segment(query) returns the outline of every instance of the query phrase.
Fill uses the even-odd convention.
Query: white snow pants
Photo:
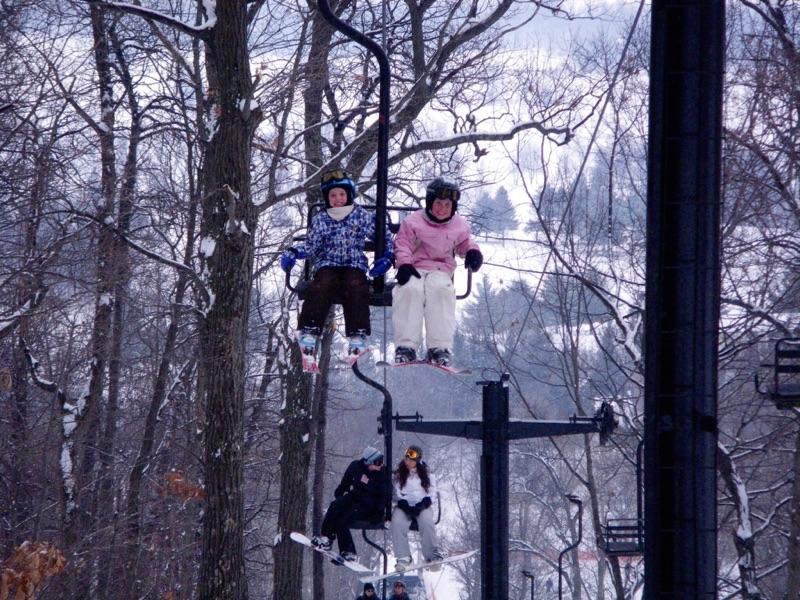
[[[390,526],[394,553],[396,558],[411,557],[411,552],[408,538],[411,519],[402,509],[395,507],[392,514]],[[424,559],[429,562],[433,554],[437,549],[437,542],[435,521],[432,508],[428,507],[422,510],[416,518],[421,538],[421,548]]]
[[[402,346],[417,350],[422,343],[423,319],[425,327],[427,348],[444,348],[452,350],[455,327],[455,312],[456,296],[453,282],[449,274],[441,271],[429,271],[419,270],[421,278],[412,276],[404,286],[397,285],[393,288],[392,317],[395,347]]]

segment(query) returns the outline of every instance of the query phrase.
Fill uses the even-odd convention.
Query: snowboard
[[[360,582],[365,583],[370,582],[374,583],[390,577],[401,576],[411,571],[421,571],[429,569],[434,570],[438,570],[442,565],[467,559],[477,553],[477,550],[472,550],[467,552],[455,555],[436,561],[415,563],[402,570],[395,570],[386,574],[378,575],[373,574],[361,577]]]
[[[405,367],[422,366],[422,365],[434,368],[447,373],[455,375],[470,374],[472,370],[468,369],[462,369],[449,366],[445,366],[422,360],[399,363],[392,363],[385,361],[379,361],[375,363],[377,367]]]
[[[350,561],[346,560],[338,553],[331,550],[324,550],[313,545],[310,539],[302,533],[296,532],[290,532],[290,538],[294,541],[326,556],[333,563],[340,566],[344,566],[353,571],[363,576],[366,573],[372,574],[372,570],[368,567],[356,561]]]

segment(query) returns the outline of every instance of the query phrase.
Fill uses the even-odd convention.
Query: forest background
[[[24,541],[53,543],[67,560],[65,571],[36,585],[40,596],[52,599],[147,599],[350,598],[359,586],[287,539],[288,531],[315,529],[346,464],[367,444],[381,444],[375,425],[381,398],[336,365],[341,321],[335,314],[323,348],[322,375],[313,379],[301,373],[293,335],[298,299],[285,288],[276,258],[302,229],[322,171],[343,166],[357,178],[363,203],[374,201],[377,92],[377,65],[357,46],[331,31],[310,2],[282,0],[148,0],[144,3],[1,0],[0,33],[0,558],[11,560]],[[601,525],[609,518],[636,517],[635,453],[643,432],[642,405],[649,5],[643,2],[516,0],[340,0],[336,12],[386,47],[393,70],[389,204],[420,206],[428,179],[446,173],[463,184],[461,211],[470,221],[487,258],[470,297],[460,303],[456,359],[477,375],[455,380],[432,370],[411,380],[396,371],[387,376],[398,410],[433,417],[477,417],[481,408],[476,378],[511,372],[512,416],[526,419],[591,413],[600,399],[613,403],[621,422],[612,443],[600,448],[592,437],[515,442],[511,462],[511,598],[529,597],[523,569],[533,570],[537,590],[554,597],[558,553],[577,536],[576,514],[564,494],[575,494],[584,500],[583,542],[567,556],[564,589],[573,598],[640,598],[643,572],[640,559],[604,555]],[[800,334],[800,5],[789,0],[730,0],[727,4],[719,401],[719,598],[777,599],[800,594],[800,436],[796,411],[779,411],[753,391],[752,376],[776,337]],[[421,442],[440,482],[444,546],[454,550],[479,547],[478,446],[471,442],[396,435],[396,443]],[[436,597],[479,599],[478,561],[461,564]],[[387,310],[373,309],[375,357],[391,335]],[[6,582],[22,567],[7,561]],[[377,563],[362,543],[362,561]]]

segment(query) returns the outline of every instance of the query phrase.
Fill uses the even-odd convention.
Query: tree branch
[[[216,18],[215,16],[207,20],[203,25],[197,26],[191,25],[160,12],[131,4],[126,3],[110,2],[99,0],[87,0],[87,3],[111,10],[139,16],[149,21],[154,21],[174,28],[182,32],[201,39],[207,42],[210,40],[210,31],[216,24]]]

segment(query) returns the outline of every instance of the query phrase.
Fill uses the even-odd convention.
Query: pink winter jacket
[[[479,249],[478,244],[471,239],[469,223],[462,216],[455,214],[448,222],[439,224],[431,221],[426,217],[424,209],[420,209],[409,216],[403,221],[395,238],[395,263],[397,267],[410,263],[417,269],[445,271],[452,276],[456,267],[455,254],[464,257],[469,249]]]

